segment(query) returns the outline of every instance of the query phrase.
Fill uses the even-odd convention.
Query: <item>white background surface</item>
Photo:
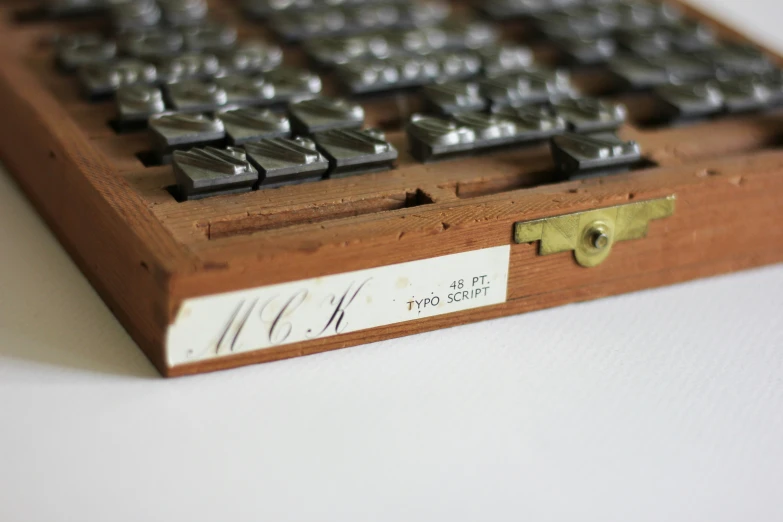
[[[0,175],[0,521],[391,521],[783,521],[783,265],[304,358],[191,378],[162,380],[132,342],[3,171]],[[783,4],[775,0],[730,0],[710,8],[783,50]]]

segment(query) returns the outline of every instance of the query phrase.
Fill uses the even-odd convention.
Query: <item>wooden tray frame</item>
[[[181,203],[176,202],[165,188],[174,183],[170,167],[144,167],[136,155],[150,147],[145,134],[116,135],[106,122],[112,117],[112,104],[88,104],[79,97],[75,81],[53,71],[50,51],[41,42],[56,26],[49,23],[18,25],[11,20],[20,4],[11,2],[0,7],[0,99],[4,108],[0,132],[1,158],[76,263],[154,365],[166,376],[190,374],[303,355],[749,268],[783,260],[783,149],[776,147],[783,136],[783,116],[780,112],[732,117],[673,129],[639,129],[627,124],[621,134],[637,140],[654,169],[583,181],[548,183],[552,166],[546,145],[422,166],[410,157],[401,131],[388,134],[400,152],[399,167],[389,172]],[[422,259],[500,245],[511,245],[507,303],[168,368],[164,354],[165,334],[184,299],[211,294]],[[651,223],[647,239],[616,243],[607,262],[589,270],[576,264],[570,253],[539,257],[536,244],[513,244],[513,222],[674,195],[678,198],[674,216]],[[370,124],[393,120],[411,109],[409,97],[368,102]],[[689,14],[713,24],[727,39],[750,40],[686,5]],[[643,101],[629,99],[632,112],[650,110]],[[255,31],[242,24],[243,34]]]

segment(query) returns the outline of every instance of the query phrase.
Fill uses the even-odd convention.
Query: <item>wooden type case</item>
[[[385,172],[178,203],[168,189],[174,182],[171,166],[146,167],[141,160],[152,144],[145,132],[118,134],[110,125],[115,109],[111,102],[89,102],[81,98],[76,80],[55,70],[49,37],[57,31],[95,27],[95,21],[18,23],[14,15],[26,3],[4,2],[0,30],[0,95],[3,111],[0,134],[1,158],[77,264],[154,365],[168,377],[292,357],[734,271],[783,260],[783,150],[778,146],[783,132],[782,112],[740,115],[678,127],[643,129],[627,123],[619,135],[639,142],[648,167],[627,173],[576,181],[558,182],[546,144],[424,165],[411,158],[401,125],[421,104],[416,95],[405,94],[362,100],[369,125],[381,127],[399,152],[396,169]],[[509,246],[507,300],[498,304],[170,366],[166,354],[167,332],[186,299],[507,245]],[[540,256],[538,241],[515,243],[514,223],[668,197],[676,196],[676,209],[670,217],[650,221],[645,238],[617,242],[604,262],[588,269],[577,263],[572,251]],[[241,36],[274,38],[258,25],[242,20],[235,5],[211,3],[215,16],[239,25]],[[644,95],[622,95],[632,122],[642,120],[652,107]],[[587,92],[602,93],[607,79],[589,71],[575,74],[575,81]],[[746,38],[685,5],[686,12],[717,27],[724,38],[745,42]],[[304,57],[293,47],[285,47],[286,63],[305,64]],[[511,39],[524,39],[524,29],[514,23],[503,25]],[[535,49],[540,60],[552,59],[552,50],[543,44]],[[325,92],[340,92],[326,75]]]

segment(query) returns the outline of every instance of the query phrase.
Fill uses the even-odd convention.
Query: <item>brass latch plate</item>
[[[514,223],[514,239],[516,243],[525,243],[540,241],[539,254],[544,255],[573,250],[577,263],[585,267],[597,266],[607,258],[615,242],[646,237],[650,220],[665,218],[672,215],[675,208],[675,195],[667,197],[534,220]]]

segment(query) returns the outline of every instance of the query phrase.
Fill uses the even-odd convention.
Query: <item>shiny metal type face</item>
[[[627,116],[627,110],[624,105],[591,98],[567,98],[554,102],[552,106],[556,113],[565,120],[570,131],[578,133],[584,133],[615,130],[625,123]]]
[[[603,36],[595,36],[593,37],[564,37],[555,39],[555,43],[560,50],[568,59],[572,63],[583,65],[591,65],[602,64],[606,62],[616,54],[618,46],[614,38]]]
[[[293,128],[297,133],[306,135],[333,129],[356,129],[361,128],[364,122],[365,114],[363,108],[359,104],[340,98],[317,97],[312,99],[290,104],[288,110]]]
[[[381,3],[390,4],[400,3],[404,4],[409,2],[409,0],[242,0],[241,5],[243,12],[252,18],[263,19],[276,13],[291,12],[309,10],[323,10],[336,7],[344,7],[364,5]]]
[[[533,15],[539,31],[551,38],[561,38],[568,37],[591,38],[613,34],[619,30],[626,31],[633,31],[674,24],[681,20],[681,13],[670,5],[643,1],[624,1],[599,4],[580,5],[560,10],[553,10]]]
[[[732,113],[773,108],[783,103],[783,76],[779,73],[768,73],[770,74],[752,75],[720,80],[715,83],[723,96],[725,110]]]
[[[159,158],[165,160],[174,149],[180,149],[219,143],[225,138],[225,130],[222,120],[203,114],[173,113],[151,116],[147,123]]]
[[[537,140],[547,138],[566,131],[567,127],[567,123],[565,119],[554,110],[551,106],[544,105],[542,106],[529,106],[515,107],[509,106],[494,108],[492,112],[497,115],[513,122],[516,127],[518,132],[525,134],[527,140]]]
[[[87,97],[96,97],[111,94],[122,86],[137,84],[153,84],[157,79],[157,70],[155,66],[148,62],[130,58],[110,62],[87,65],[79,69],[79,77],[83,91]]]
[[[708,63],[719,76],[727,76],[751,74],[762,74],[774,71],[775,67],[770,57],[757,48],[747,45],[723,43],[708,47],[698,53],[698,57]]]
[[[403,50],[392,45],[390,31],[384,32],[375,32],[363,35],[340,37],[317,38],[309,39],[303,43],[303,47],[310,58],[322,66],[331,67],[339,65],[343,65],[356,60],[381,59],[402,54]]]
[[[608,6],[581,6],[568,10],[547,12],[535,16],[536,23],[540,31],[551,38],[560,38],[572,36],[583,38],[592,38],[611,33],[620,26],[620,14],[610,5]]]
[[[479,8],[491,17],[500,20],[531,16],[552,11],[560,10],[579,5],[582,0],[488,0],[479,4]]]
[[[274,86],[275,92],[274,103],[286,103],[299,101],[309,99],[314,97],[322,91],[323,87],[322,81],[319,75],[311,71],[304,69],[289,67],[281,67],[263,74],[263,78],[272,85]]]
[[[531,48],[526,46],[509,44],[499,44],[481,48],[478,52],[482,63],[482,71],[485,76],[490,77],[500,76],[512,73],[521,72],[534,68],[535,60],[533,52]]]
[[[267,72],[277,68],[281,65],[283,57],[282,49],[276,45],[261,41],[249,41],[238,44],[236,47],[224,52],[220,55],[220,63],[222,68],[229,73],[238,73],[247,74],[263,72]]]
[[[622,30],[618,32],[616,39],[624,49],[641,56],[655,56],[673,52],[690,52],[702,50],[715,45],[716,41],[716,35],[714,29],[703,24],[688,22],[682,22],[671,25],[654,27],[640,30]]]
[[[479,80],[480,94],[486,98],[491,106],[515,105],[513,106],[537,104],[556,101],[561,98],[573,96],[576,92],[570,81],[570,74],[564,70],[534,68],[523,72],[502,76],[486,78]]]
[[[641,149],[635,141],[624,141],[613,133],[602,133],[590,135],[567,133],[552,137],[551,149],[554,162],[559,171],[571,179],[587,175],[591,176],[597,173],[604,174],[625,169],[641,160]]]
[[[249,105],[258,105],[256,106],[269,105],[275,101],[277,93],[275,86],[262,75],[253,75],[249,76],[245,75],[236,74],[215,78],[213,83],[226,93],[225,102],[223,105],[242,106]]]
[[[531,142],[545,139],[565,130],[565,120],[551,113],[547,108],[534,108],[530,107],[510,108],[491,114],[473,112],[456,114],[449,118],[414,115],[406,128],[411,154],[420,161],[424,162],[447,158],[462,153],[478,153],[502,146]]]
[[[771,109],[783,103],[783,86],[780,73],[774,74],[753,74],[681,84],[666,84],[655,89],[654,93],[661,109],[660,113],[663,120],[687,120],[713,116],[723,113],[735,113]]]
[[[325,175],[329,168],[329,162],[316,148],[315,144],[311,139],[298,137],[299,138],[274,138],[248,142],[243,145],[249,160],[261,173],[261,179],[259,188],[263,189],[288,184],[295,184],[319,180]]]
[[[117,57],[117,46],[115,42],[95,33],[84,33],[64,36],[57,43],[57,57],[58,63],[65,71],[71,71],[81,67],[109,62]]]
[[[345,64],[354,60],[387,58],[392,56],[425,55],[435,52],[477,49],[483,49],[494,44],[498,38],[498,32],[486,23],[476,22],[451,21],[437,26],[409,29],[385,30],[352,36],[309,39],[303,44],[307,54],[317,62],[326,66]]]
[[[315,134],[314,139],[317,146],[329,160],[330,166],[328,174],[329,178],[336,178],[391,169],[398,156],[398,152],[391,144],[387,142],[383,133],[374,129],[361,130],[345,129],[335,129]]]
[[[206,22],[202,24],[189,27],[185,27],[181,29],[185,44],[185,48],[191,51],[218,52],[230,50],[237,43],[238,33],[235,27],[214,22]]]
[[[487,105],[487,100],[481,96],[479,86],[476,82],[465,81],[467,82],[454,82],[442,83],[425,86],[422,90],[423,97],[434,112],[446,115],[456,114],[460,112],[479,111],[484,109]]]
[[[668,84],[656,88],[654,92],[661,106],[661,115],[667,120],[701,118],[722,112],[724,105],[724,98],[721,90],[716,83],[707,81],[694,83],[680,84]]]
[[[352,62],[337,68],[337,75],[342,84],[354,94],[385,91],[419,86],[438,81],[457,80],[474,76],[480,72],[482,62],[476,53],[468,51],[436,53],[425,56],[395,57],[382,60],[368,60]]]
[[[208,12],[208,6],[206,0],[157,0],[161,6],[164,21],[171,26],[187,26],[201,23],[206,19]]]
[[[118,113],[118,117],[121,122],[131,122],[146,121],[150,116],[164,112],[166,108],[162,92],[160,88],[155,86],[140,84],[123,86],[118,89],[115,97]]]
[[[168,29],[155,28],[149,29],[128,31],[118,35],[119,46],[123,52],[136,58],[148,60],[155,60],[174,56],[183,51],[184,43],[184,39],[181,33]]]
[[[264,19],[275,13],[283,12],[287,10],[302,10],[315,7],[315,0],[241,0],[242,13],[252,19]]]
[[[251,191],[258,181],[258,172],[247,160],[244,150],[231,147],[220,149],[212,147],[194,148],[186,151],[176,150],[172,156],[172,164],[180,198],[184,200],[197,199],[201,197],[246,192]]]
[[[112,5],[110,12],[113,25],[118,31],[142,29],[152,27],[161,22],[162,14],[158,3],[154,0],[129,0],[124,2],[120,2]]]
[[[221,111],[216,114],[223,122],[228,140],[231,145],[240,145],[249,141],[256,141],[267,138],[282,137],[290,137],[291,127],[288,117],[269,110],[253,107],[240,107]]]
[[[189,52],[184,53],[174,56],[157,60],[158,77],[162,83],[172,83],[188,79],[204,79],[213,78],[220,75],[225,74],[225,70],[222,66],[220,61],[216,55],[211,53]]]
[[[670,83],[680,83],[708,79],[716,74],[715,66],[705,59],[697,55],[688,55],[668,53],[651,56],[646,56],[627,54],[619,54],[609,61],[609,69],[616,76],[620,83],[632,89],[646,89]]]
[[[321,10],[286,11],[275,14],[271,18],[270,27],[286,40],[294,41],[327,36],[343,36],[384,29],[399,29],[431,26],[445,21],[451,11],[448,3],[432,0],[422,1],[412,3],[374,3],[363,5],[344,7],[337,7]]]
[[[203,112],[212,111],[227,104],[229,100],[227,90],[214,81],[193,79],[188,79],[166,85],[166,95],[174,110],[189,112]]]
[[[670,53],[649,58],[652,63],[664,68],[671,77],[680,82],[693,81],[712,78],[717,72],[717,68],[716,64],[703,55],[695,53],[691,54],[685,53]]]

